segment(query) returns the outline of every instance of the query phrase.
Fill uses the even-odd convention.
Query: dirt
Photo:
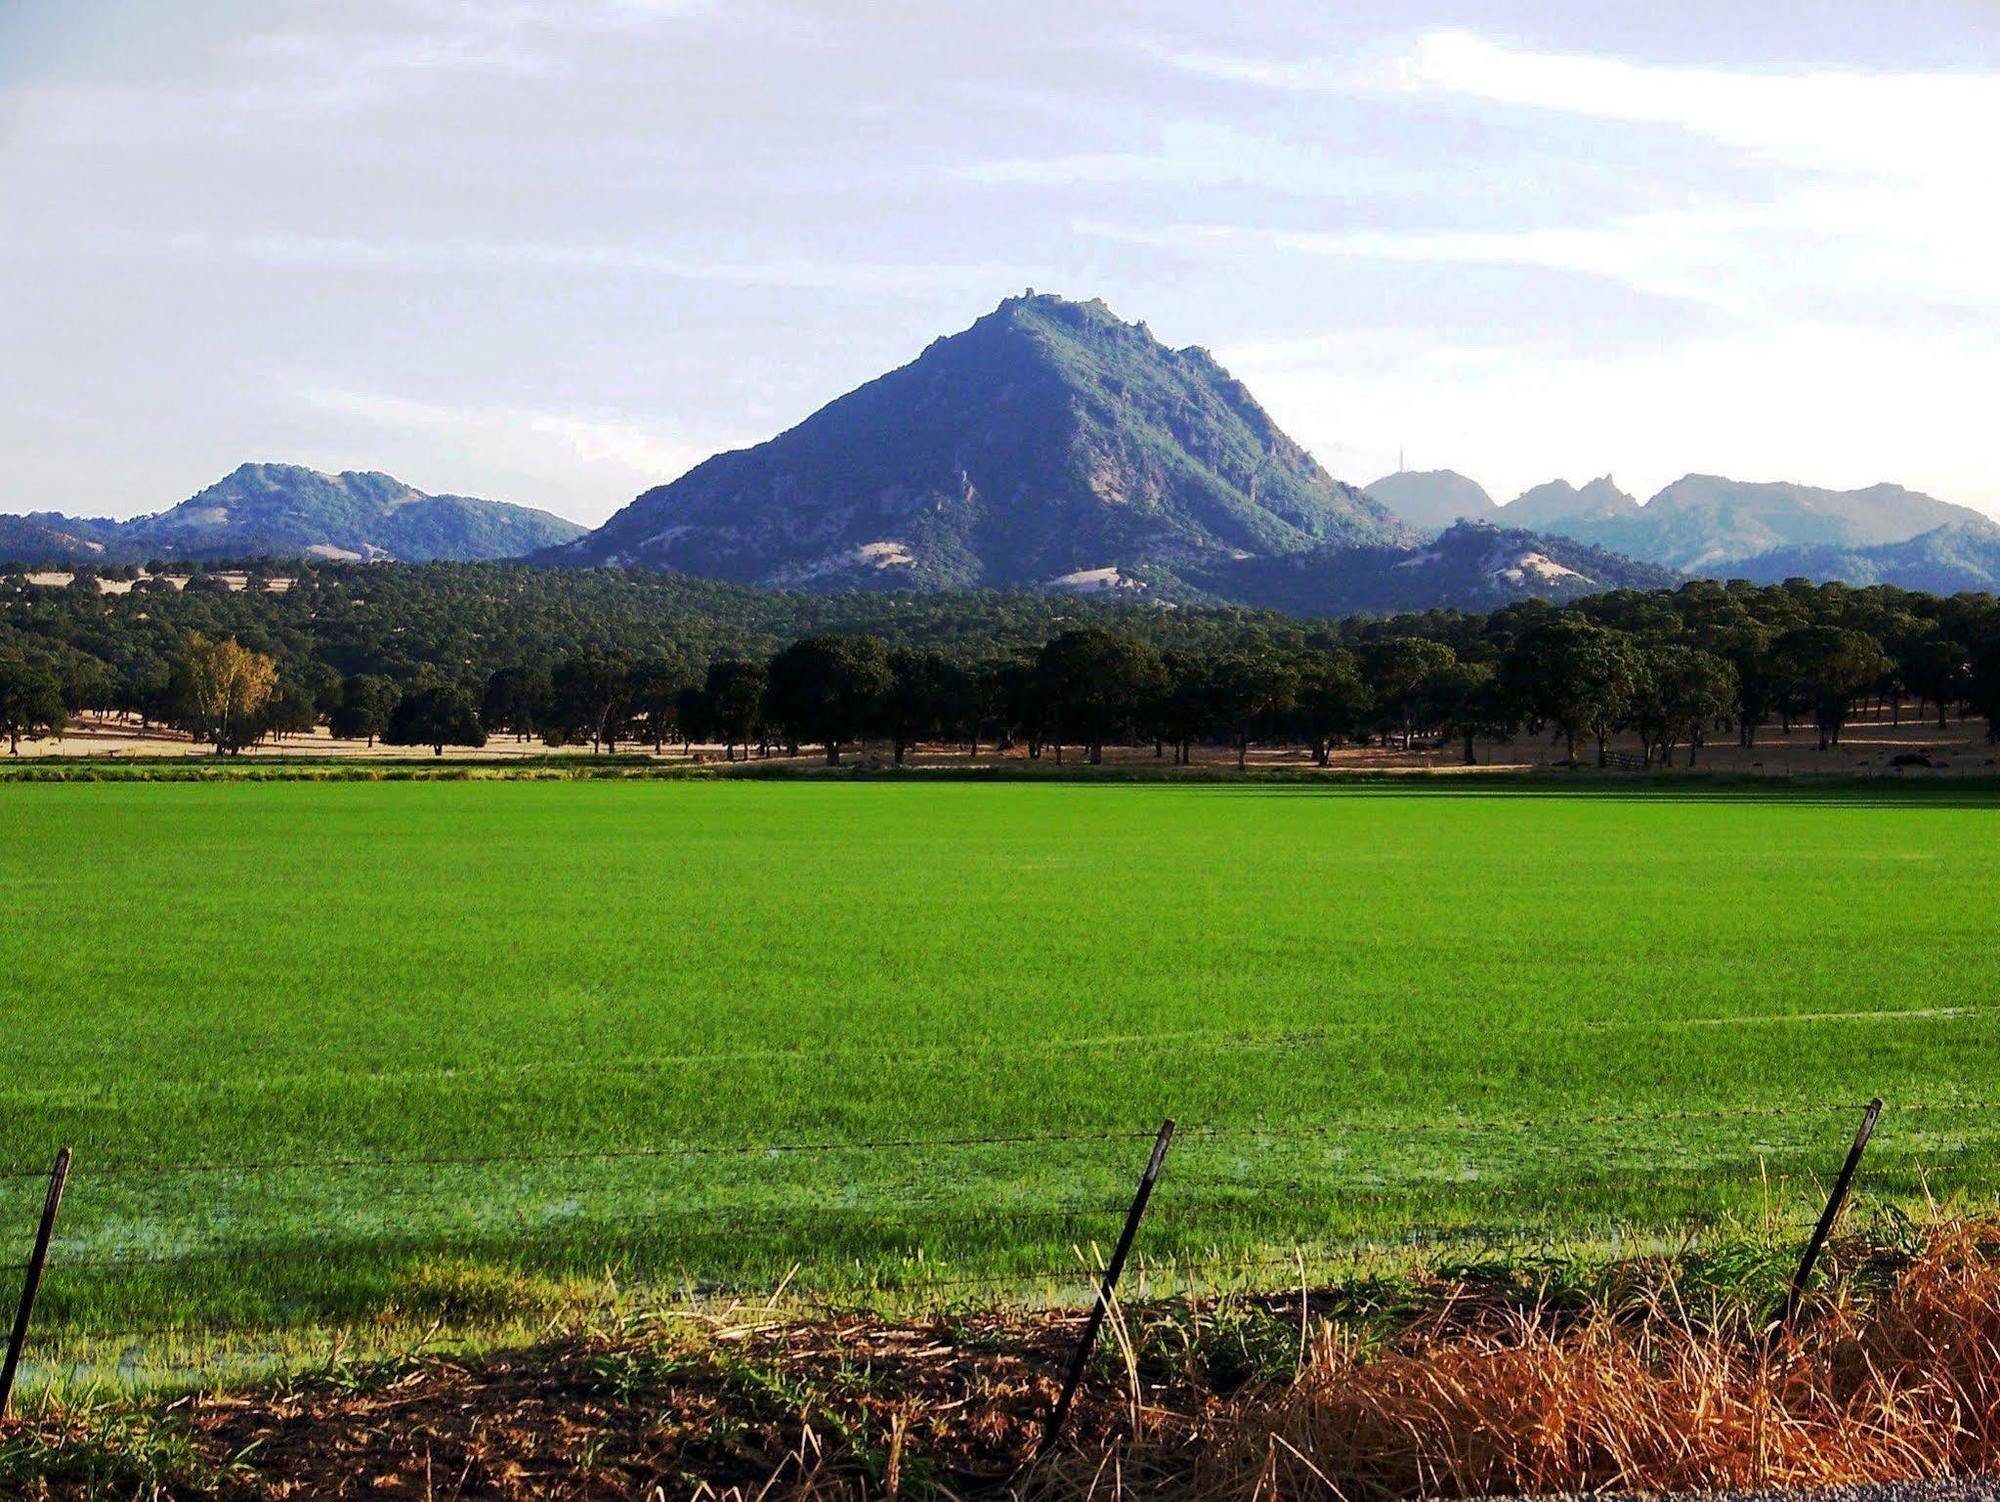
[[[1955,721],[1943,731],[1905,710],[1900,724],[1866,717],[1847,726],[1842,745],[1820,752],[1810,726],[1786,735],[1772,727],[1753,748],[1714,743],[1701,749],[1695,771],[1749,776],[1876,775],[1914,781],[2000,775],[2000,747],[1986,741],[1983,721]],[[1466,767],[1461,744],[1405,751],[1394,747],[1345,747],[1334,750],[1327,772],[1452,773],[1555,769],[1567,755],[1561,742],[1525,737],[1506,743],[1475,742],[1476,766]],[[22,742],[22,757],[210,757],[212,749],[178,732],[114,716],[84,715],[75,720],[61,738]],[[436,761],[429,747],[394,747],[334,737],[321,727],[307,735],[295,735],[246,749],[241,760],[285,757]],[[552,749],[539,742],[501,734],[477,752],[447,748],[443,760],[511,760],[529,757],[592,758],[589,746]],[[922,747],[910,760],[915,767],[950,768],[1029,762],[1020,747],[1003,755],[984,747],[976,760],[955,747]],[[1314,762],[1303,750],[1252,748],[1250,770],[1314,771]],[[1105,765],[1123,768],[1173,770],[1148,747],[1106,747]],[[723,763],[721,745],[669,746],[660,761]],[[1235,753],[1227,747],[1202,747],[1195,750],[1195,769],[1234,768]],[[1643,772],[1595,769],[1595,747],[1579,746],[1580,776],[1635,777]],[[760,763],[820,768],[824,757],[811,751],[797,758],[771,757]],[[1640,751],[1636,740],[1620,737],[1608,749],[1632,758]],[[1892,759],[1913,753],[1924,755],[1932,766],[1895,767]],[[847,762],[868,765],[874,748],[849,748]],[[650,745],[621,745],[621,755],[652,757]],[[1687,771],[1687,750],[1676,749],[1672,771]],[[1040,762],[1053,772],[1053,751],[1045,749]],[[1067,758],[1081,770],[1081,757]]]

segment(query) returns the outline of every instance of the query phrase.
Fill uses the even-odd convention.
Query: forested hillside
[[[317,725],[419,745],[480,745],[489,729],[593,746],[697,737],[739,744],[823,745],[880,735],[902,749],[921,741],[1104,745],[1281,742],[1315,749],[1361,740],[1434,741],[1552,733],[1570,748],[1636,733],[1649,760],[1726,733],[1749,745],[1764,724],[1811,722],[1829,747],[1858,703],[1908,701],[2000,719],[2000,606],[1990,594],[1932,597],[1890,588],[1691,582],[1672,589],[1610,591],[1565,604],[1521,600],[1485,614],[1448,612],[1313,621],[1230,607],[1178,609],[1017,592],[789,594],[639,571],[553,571],[511,565],[328,566],[139,582],[84,574],[60,588],[15,575],[0,581],[0,734],[38,737],[84,709],[160,719],[227,749]],[[217,712],[208,682],[250,686]]]

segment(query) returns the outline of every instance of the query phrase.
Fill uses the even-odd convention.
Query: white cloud
[[[588,520],[600,520],[638,491],[673,480],[711,453],[711,447],[670,435],[651,424],[624,417],[505,406],[460,406],[393,394],[309,384],[299,393],[307,406],[359,420],[377,429],[419,436],[441,459],[461,468],[474,462],[489,472],[512,474],[541,494],[550,489],[574,496],[584,487],[601,497]],[[522,499],[521,495],[499,495],[497,499]]]
[[[644,275],[745,287],[769,287],[885,294],[938,289],[980,293],[1015,282],[1018,268],[998,263],[869,261],[833,255],[821,257],[742,258],[635,243],[550,242],[343,236],[282,232],[222,236],[198,231],[155,233],[123,230],[97,237],[94,245],[106,253],[146,257],[164,253],[205,264],[228,259],[278,267],[399,274],[457,274],[476,269]]]
[[[2000,80],[1988,74],[1728,70],[1637,63],[1615,57],[1531,52],[1454,30],[1428,33],[1399,58],[1353,66],[1174,53],[1169,60],[1189,71],[1270,88],[1451,97],[1666,129],[1707,140],[1780,170],[1773,188],[1761,199],[1665,201],[1646,212],[1612,217],[1578,213],[1566,224],[1468,231],[1263,232],[1264,241],[1278,250],[1390,260],[1533,265],[1596,275],[1747,316],[1777,317],[1788,304],[1846,302],[1858,310],[1917,298],[2000,307],[2000,204],[1992,191],[1994,142],[2000,139]],[[1191,240],[1221,241],[1212,226],[1174,231]]]
[[[1533,52],[1499,45],[1466,31],[1428,33],[1406,56],[1369,70],[1366,77],[1386,87],[1417,93],[1442,92],[1518,106],[1564,111],[1598,119],[1666,125],[1693,132],[1793,165],[1875,173],[1897,180],[1956,179],[1968,170],[1990,170],[1993,141],[2000,138],[2000,82],[1985,74],[1859,72],[1826,70],[1735,70],[1636,63],[1613,57]]]

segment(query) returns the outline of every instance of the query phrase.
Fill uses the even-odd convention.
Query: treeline
[[[178,726],[226,751],[327,723],[337,734],[444,748],[503,734],[561,745],[716,743],[725,753],[841,747],[879,737],[902,759],[915,744],[998,745],[1099,759],[1108,743],[1147,743],[1184,761],[1196,744],[1301,746],[1324,760],[1335,746],[1362,740],[1459,745],[1469,760],[1476,742],[1541,732],[1601,759],[1612,735],[1635,734],[1649,765],[1724,734],[1751,745],[1766,726],[1812,723],[1822,747],[1834,746],[1855,706],[1871,703],[2000,717],[2000,606],[1988,595],[1935,598],[1886,588],[1693,582],[1674,590],[1609,592],[1563,608],[1529,600],[1483,616],[1452,613],[1314,622],[1237,609],[1179,609],[1009,594],[795,596],[651,574],[546,571],[503,565],[327,566],[284,568],[288,590],[145,582],[129,593],[107,594],[96,579],[67,588],[0,582],[0,732],[36,736],[78,710],[106,710]]]

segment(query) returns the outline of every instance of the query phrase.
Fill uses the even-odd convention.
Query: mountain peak
[[[1463,520],[1494,520],[1499,510],[1489,493],[1478,483],[1451,469],[1427,471],[1400,470],[1364,486],[1365,493],[1382,503],[1406,523],[1420,532],[1437,532]]]
[[[1560,530],[1555,524],[1585,518],[1599,522],[1625,516],[1640,510],[1639,500],[1618,488],[1609,474],[1589,481],[1580,489],[1564,478],[1550,481],[1526,491],[1503,508],[1504,525]]]
[[[291,463],[248,462],[168,510],[123,521],[74,522],[59,516],[36,519],[33,531],[15,525],[0,530],[0,546],[38,561],[136,562],[156,557],[178,559],[266,556],[341,559],[465,560],[516,557],[575,539],[585,529],[546,512],[471,497],[430,495],[378,471],[345,471],[335,475]]]
[[[1980,514],[1890,483],[1842,492],[1788,482],[1748,482],[1696,471],[1672,482],[1641,507],[1627,497],[1603,506],[1588,504],[1581,493],[1561,494],[1568,487],[1542,486],[1509,506],[1528,524],[1683,571],[1726,575],[1744,561],[1792,548],[1862,549],[1902,542],[1951,522],[1978,522]]]
[[[1021,586],[1103,569],[1161,569],[1219,556],[1296,552],[1328,543],[1398,541],[1403,530],[1382,506],[1329,476],[1204,349],[1169,349],[1142,323],[1125,323],[1100,299],[1079,302],[1030,290],[924,349],[915,360],[833,400],[795,427],[754,448],[714,457],[673,483],[644,493],[563,560],[651,565],[745,582],[807,588]]]

